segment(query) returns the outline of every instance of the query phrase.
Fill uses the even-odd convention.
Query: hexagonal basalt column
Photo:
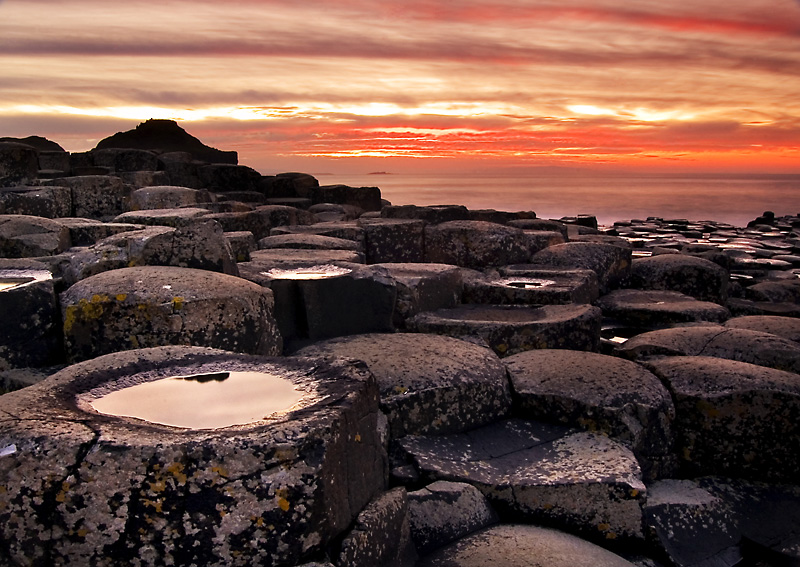
[[[347,529],[360,510],[386,486],[387,459],[377,430],[378,394],[374,379],[364,367],[350,362],[256,357],[193,347],[162,347],[108,355],[70,367],[41,383],[0,397],[0,565],[226,565],[295,565],[309,559]],[[137,407],[137,394],[145,394],[144,404]],[[121,398],[122,406],[108,406]]]
[[[271,292],[251,282],[230,275],[186,268],[145,266],[114,270],[98,274],[81,281],[64,292],[61,297],[66,351],[70,360],[77,361],[116,351],[172,344],[206,346],[237,352],[271,355],[280,354],[282,342],[273,314],[273,301]]]
[[[434,333],[458,337],[480,337],[501,357],[537,348],[565,348],[575,350],[598,350],[600,337],[601,313],[598,308],[588,305],[550,305],[540,306],[494,305],[464,305],[454,308],[420,313],[407,322],[408,328],[416,332]]]

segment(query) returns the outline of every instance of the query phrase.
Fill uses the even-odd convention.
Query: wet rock
[[[274,317],[272,293],[248,281],[224,274],[186,268],[145,266],[107,271],[80,281],[61,295],[61,302],[66,351],[69,360],[78,361],[117,351],[173,344],[188,344],[214,347],[236,352],[277,355],[282,351],[281,339]]]
[[[643,509],[648,538],[674,565],[689,567],[698,566],[733,567],[743,559],[739,543],[741,537],[736,516],[730,503],[704,488],[697,481],[668,479],[660,481],[648,487],[648,499]]]
[[[800,373],[800,345],[772,334],[748,330],[711,325],[705,326],[666,329],[644,333],[632,338],[618,348],[616,353],[631,359],[646,359],[650,357],[666,355],[705,356],[729,359],[784,370]]]
[[[378,218],[374,219],[361,218],[358,223],[364,230],[367,263],[371,264],[384,263],[421,263],[424,259],[424,222],[419,220]]]
[[[5,187],[23,185],[36,179],[39,168],[38,165],[38,152],[34,148],[24,144],[9,142],[0,142],[0,187]]]
[[[546,305],[538,307],[510,305],[464,305],[453,308],[420,313],[407,321],[407,327],[414,332],[434,333],[457,337],[479,337],[501,357],[533,349],[552,348],[563,348],[575,350],[597,350],[599,346],[601,315],[599,308],[588,305]]]
[[[674,472],[674,460],[671,456],[673,442],[672,423],[675,416],[675,409],[669,394],[658,378],[638,364],[605,355],[567,350],[533,350],[507,357],[502,361],[508,369],[515,397],[515,415],[531,419],[546,420],[605,434],[631,447],[641,466],[645,480],[667,476]]]
[[[460,220],[469,220],[469,212],[467,208],[461,205],[442,205],[428,206],[406,205],[396,206],[391,205],[381,208],[381,217],[385,218],[400,219],[410,219],[421,220],[430,224],[439,224],[445,222]]]
[[[156,226],[121,233],[105,238],[83,250],[77,252],[71,257],[69,267],[64,274],[65,281],[70,284],[105,271],[126,267],[139,266],[171,266],[207,270],[235,275],[239,274],[231,246],[226,239],[218,224],[211,222],[199,222],[194,224],[174,228],[163,226]]]
[[[724,304],[727,299],[728,272],[710,260],[686,255],[662,255],[645,258],[640,258],[633,260],[629,286],[635,288],[653,290],[665,290],[676,291],[703,301],[707,301]]]
[[[325,186],[310,187],[310,196],[314,204],[321,203],[332,203],[355,206],[366,211],[381,211],[381,193],[379,187],[352,187],[345,185],[327,185]]]
[[[408,493],[411,535],[412,539],[419,554],[424,556],[436,549],[479,530],[497,523],[498,518],[488,501],[479,490],[469,484],[444,481],[437,481],[417,491]]]
[[[461,567],[481,567],[494,564],[499,564],[509,567],[573,567],[581,565],[591,565],[597,567],[634,567],[632,563],[613,553],[569,534],[551,529],[529,525],[516,525],[502,524],[481,531],[458,541],[424,558],[417,564],[421,567],[448,567],[455,564]]]
[[[595,304],[601,308],[604,315],[637,327],[657,327],[671,324],[703,321],[721,323],[730,317],[730,313],[726,308],[714,303],[701,301],[675,291],[650,291],[625,289],[613,291],[601,297]]]
[[[425,480],[448,480],[473,484],[486,496],[503,519],[515,518],[530,522],[546,522],[595,539],[605,541],[635,540],[643,537],[640,506],[645,494],[638,464],[630,450],[606,437],[586,432],[570,432],[565,427],[518,420],[509,420],[460,434],[433,437],[409,436],[399,441]]]
[[[211,198],[208,192],[185,187],[173,186],[148,186],[134,191],[131,195],[131,206],[133,210],[168,209],[183,207],[191,207],[210,202]]]
[[[405,488],[395,488],[379,496],[367,505],[356,519],[355,527],[348,533],[343,542],[336,563],[338,567],[413,567],[416,563],[417,554],[411,539],[408,503]]]
[[[497,273],[473,273],[471,277],[465,277],[463,303],[495,304],[500,305],[508,304],[541,305],[568,304],[574,303],[589,304],[598,298],[597,275],[590,270],[555,270],[539,269],[528,265],[502,266]]]
[[[34,187],[24,186],[17,186],[0,189],[0,214],[17,214],[53,218],[68,217],[72,215],[72,199],[71,190],[66,187],[53,187],[38,186]]]
[[[795,318],[763,315],[765,316],[743,316],[730,319],[725,323],[725,327],[745,329],[773,334],[781,337],[785,339],[800,343],[800,320]]]
[[[176,227],[190,224],[203,217],[207,216],[209,212],[206,208],[187,207],[185,208],[164,208],[160,209],[131,211],[121,214],[112,220],[116,223],[128,223],[154,226],[167,226]]]
[[[443,434],[459,432],[491,423],[507,415],[511,406],[510,390],[503,365],[492,352],[481,346],[447,337],[401,333],[388,334],[371,334],[331,339],[304,348],[296,353],[301,356],[330,356],[354,358],[364,361],[377,380],[381,397],[381,409],[387,415],[392,439],[409,434]]]
[[[617,287],[629,276],[631,268],[631,250],[609,244],[584,242],[566,242],[568,243],[551,246],[533,255],[529,263],[542,267],[577,269],[589,269],[596,272],[601,295]]]
[[[25,260],[0,260],[0,318],[5,324],[0,327],[0,369],[49,366],[59,363],[63,357],[60,317],[53,276],[46,266],[37,262]]]
[[[730,360],[706,357],[669,357],[650,361],[648,366],[672,392],[676,409],[675,431],[676,435],[676,452],[687,475],[717,474],[751,479],[796,482],[800,479],[800,430],[800,378],[797,374]]]
[[[72,194],[73,212],[74,216],[108,221],[130,209],[132,188],[117,177],[108,175],[86,175],[80,176],[59,178],[49,181],[48,185],[70,187]]]
[[[452,221],[425,227],[425,258],[427,262],[449,264],[472,268],[507,265],[527,262],[531,254],[524,231],[510,227],[479,221]]]
[[[54,565],[232,565],[295,565],[318,555],[349,527],[361,509],[386,486],[386,457],[377,432],[377,391],[370,375],[363,368],[348,363],[298,359],[272,359],[190,347],[168,347],[108,355],[71,367],[34,386],[0,397],[0,486],[0,553],[8,563]],[[111,390],[173,376],[185,376],[223,372],[250,371],[271,373],[291,382],[303,396],[295,408],[241,425],[214,429],[183,429],[141,420],[98,413],[89,405]]]
[[[69,229],[57,221],[41,217],[22,215],[0,215],[0,258],[17,258],[47,256],[52,256],[63,252],[71,246]]]
[[[461,270],[454,266],[443,264],[409,263],[387,263],[375,265],[387,270],[396,283],[397,295],[394,316],[394,323],[397,328],[405,328],[408,319],[422,312],[454,307],[460,303],[463,287]]]

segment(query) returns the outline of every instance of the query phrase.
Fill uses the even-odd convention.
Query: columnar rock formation
[[[392,206],[375,187],[322,186],[307,173],[262,175],[227,153],[206,146],[170,121],[149,121],[130,132],[110,136],[90,152],[70,154],[38,137],[0,142],[0,393],[0,565],[320,565],[340,567],[434,565],[734,565],[743,560],[764,566],[800,563],[800,217],[765,214],[743,229],[710,221],[649,218],[598,228],[593,216],[539,220],[533,212],[474,211],[458,205]],[[145,415],[127,407],[109,411],[99,400],[159,387],[179,387],[176,399],[163,392],[145,397]],[[270,405],[283,387],[292,394],[280,409]],[[201,425],[173,421],[180,407]],[[202,421],[241,410],[232,423]]]

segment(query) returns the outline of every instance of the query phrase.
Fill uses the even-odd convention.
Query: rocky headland
[[[153,120],[103,140],[93,151],[71,154],[45,138],[0,139],[0,506],[0,565],[439,566],[452,565],[702,567],[799,565],[800,554],[800,215],[767,212],[743,228],[708,220],[646,218],[599,226],[592,215],[540,220],[533,211],[470,210],[460,205],[394,206],[382,199],[379,187],[324,186],[304,172],[265,175],[238,163],[236,153],[208,147],[170,121]]]

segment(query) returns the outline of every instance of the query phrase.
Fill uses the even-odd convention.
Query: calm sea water
[[[610,224],[617,220],[627,220],[651,216],[697,220],[713,220],[743,226],[769,209],[779,216],[800,214],[800,175],[674,176],[604,177],[548,176],[493,176],[485,175],[453,176],[391,174],[361,175],[318,175],[321,184],[344,184],[352,186],[379,186],[384,198],[397,205],[462,204],[471,209],[489,208],[508,211],[533,210],[542,219],[593,213],[601,224]]]

